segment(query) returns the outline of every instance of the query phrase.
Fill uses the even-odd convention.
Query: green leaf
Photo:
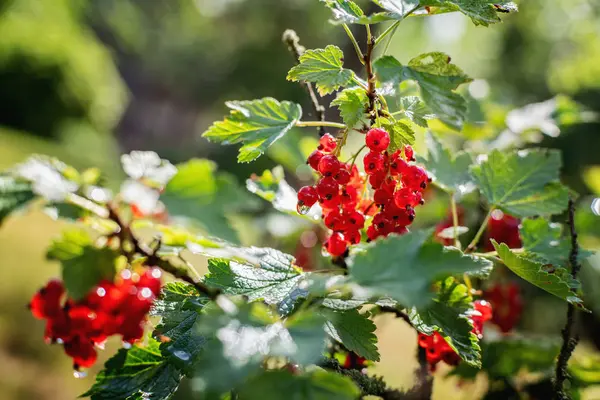
[[[200,351],[204,348],[208,341],[206,337],[198,334],[196,327],[202,309],[208,301],[207,297],[201,296],[193,286],[179,282],[172,282],[167,284],[162,288],[160,297],[154,302],[151,315],[162,317],[160,323],[152,334],[160,338],[169,338],[160,347],[162,354],[170,358],[172,363],[182,368],[187,368],[192,364]]]
[[[332,106],[336,106],[339,108],[341,117],[346,125],[351,128],[355,126],[365,117],[368,104],[368,98],[365,92],[362,88],[348,88],[338,93],[336,98],[331,103]]]
[[[422,98],[425,103],[440,120],[453,129],[460,130],[466,117],[467,108],[465,99],[454,91],[460,85],[472,81],[460,68],[450,62],[450,56],[440,52],[424,53],[413,59],[405,66],[391,56],[385,56],[377,60],[374,65],[376,73],[382,82],[396,85],[407,80],[415,80],[420,88]]]
[[[305,374],[299,375],[293,375],[285,371],[268,371],[259,375],[245,384],[241,389],[238,394],[240,400],[253,400],[257,399],[268,400],[353,400],[359,397],[360,391],[350,378],[320,369],[316,369]]]
[[[285,325],[294,343],[294,347],[293,351],[287,354],[292,360],[301,365],[309,365],[318,362],[324,355],[326,348],[326,340],[325,327],[326,319],[310,308],[301,312],[296,312],[286,320]],[[288,350],[283,349],[283,354],[288,353]]]
[[[393,119],[383,118],[379,118],[373,126],[382,128],[388,132],[390,136],[390,143],[388,149],[390,153],[394,152],[403,148],[405,144],[412,145],[415,143],[415,132],[410,126],[403,122]]]
[[[247,250],[257,260],[258,266],[249,264],[217,259],[209,259],[209,273],[205,278],[205,283],[221,289],[227,294],[247,296],[250,301],[261,299],[268,304],[277,304],[286,298],[296,288],[302,277],[302,273],[292,265],[293,257],[273,249],[265,248],[251,248]]]
[[[405,307],[424,306],[431,298],[430,286],[434,281],[445,278],[449,275],[467,273],[485,277],[491,272],[492,266],[491,262],[482,258],[463,254],[460,250],[449,247],[445,247],[440,244],[426,241],[431,235],[431,231],[416,231],[400,236],[393,236],[370,243],[351,260],[350,279],[375,294],[391,297]]]
[[[418,156],[418,161],[423,165],[432,176],[437,185],[445,191],[451,193],[457,192],[463,194],[470,192],[474,189],[474,182],[469,172],[469,168],[472,163],[472,157],[467,153],[462,151],[456,152],[452,152],[442,144],[438,138],[428,131],[426,137],[428,153],[427,159]]]
[[[354,352],[364,358],[373,361],[379,361],[380,357],[377,347],[377,337],[374,332],[376,328],[375,324],[367,317],[361,314],[355,309],[342,312],[336,312],[328,310],[321,311],[327,319],[325,326],[325,330],[330,337],[342,344],[349,350]]]
[[[94,246],[92,239],[85,230],[77,229],[70,229],[63,232],[62,237],[53,241],[47,253],[48,259],[62,262],[62,278],[69,296],[76,300],[82,299],[94,287],[103,279],[113,280],[115,273],[115,262],[118,255],[115,251],[109,248],[98,248]]]
[[[213,142],[225,144],[232,144],[243,143],[238,156],[238,162],[249,162],[254,160],[264,153],[266,149],[288,132],[300,119],[302,115],[302,110],[299,104],[286,101],[280,102],[272,98],[264,98],[259,100],[245,101],[232,101],[225,103],[231,110],[230,115],[222,121],[215,122],[202,136]]]
[[[31,184],[26,182],[21,181],[11,176],[0,175],[0,226],[3,220],[12,212],[24,206],[35,198],[35,196],[32,190]]]
[[[469,318],[469,313],[474,311],[473,306],[473,300],[466,286],[457,282],[452,277],[442,281],[437,297],[431,304],[423,309],[412,309],[410,313],[411,322],[418,331],[427,335],[431,335],[435,332],[439,332],[448,343],[467,364],[477,367],[481,367],[481,350],[477,336],[472,332],[473,325]]]
[[[366,16],[361,8],[352,0],[319,0],[332,10],[334,20],[331,22],[339,24],[372,24],[393,19],[393,17],[387,13],[376,13],[370,16]]]
[[[470,17],[472,21],[475,25],[480,25],[487,26],[494,23],[501,22],[498,12],[507,13],[517,11],[517,6],[514,2],[505,0],[490,1],[488,0],[421,0],[421,6],[429,6],[438,7],[442,8],[433,12],[438,13],[458,11]]]
[[[471,167],[471,172],[477,185],[490,204],[518,217],[527,217],[539,215],[548,215],[560,213],[566,209],[568,201],[568,190],[558,182],[561,163],[560,152],[556,150],[534,149],[529,149],[510,152],[493,151],[488,155],[479,159],[480,163]]]
[[[508,268],[521,278],[555,296],[567,301],[572,304],[580,308],[585,309],[582,301],[578,296],[576,290],[580,287],[580,283],[572,278],[570,274],[565,268],[550,266],[520,257],[514,253],[503,243],[498,244],[495,240],[491,241],[500,258]]]
[[[419,126],[427,128],[428,126],[427,120],[435,118],[435,116],[423,101],[421,101],[419,97],[415,96],[405,96],[400,99],[400,105],[406,117]]]
[[[227,218],[228,214],[241,210],[254,208],[257,204],[249,194],[238,186],[233,176],[225,173],[216,173],[216,163],[209,160],[201,159],[193,159],[185,163],[178,165],[178,172],[166,186],[161,199],[169,211],[170,215],[184,218],[188,221],[197,223],[202,231],[232,242],[238,242],[237,232],[230,226]]]
[[[306,50],[299,58],[299,64],[293,67],[287,75],[287,79],[291,81],[301,81],[314,82],[321,96],[323,96],[351,83],[354,76],[353,70],[343,68],[343,53],[341,49],[333,45],[329,45],[324,49]]]
[[[147,346],[137,345],[128,350],[122,349],[105,363],[104,368],[96,377],[96,381],[91,389],[81,396],[90,396],[92,400],[136,399],[165,400],[170,398],[177,389],[183,375],[181,371],[160,354],[159,342],[149,337]]]

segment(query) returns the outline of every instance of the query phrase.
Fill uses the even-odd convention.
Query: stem
[[[366,91],[370,90],[368,88],[368,87],[361,82],[359,82],[361,81],[355,78],[357,77],[353,77],[352,81],[360,87]]]
[[[203,283],[195,280],[189,276],[186,269],[172,264],[167,260],[163,259],[156,254],[157,252],[150,249],[137,238],[133,233],[129,225],[124,222],[119,215],[114,205],[108,205],[108,218],[117,224],[120,228],[117,234],[120,240],[121,248],[127,241],[131,242],[133,249],[133,253],[137,253],[146,258],[146,264],[155,266],[177,278],[182,280],[194,286],[199,292],[204,294],[214,301],[219,295],[221,291],[208,287]],[[132,255],[130,251],[125,255],[129,258]]]
[[[351,161],[351,168],[355,163],[356,159],[362,151],[363,150],[366,148],[366,144],[362,146],[357,150],[357,152],[345,163],[347,163]]]
[[[574,334],[576,310],[574,304],[568,303],[567,320],[562,332],[563,343],[558,358],[553,382],[554,400],[567,400],[572,397],[564,390],[564,383],[569,376],[567,369],[569,360],[579,340],[578,334]],[[569,257],[569,262],[571,266],[571,275],[575,280],[581,268],[578,258],[579,251],[578,238],[575,225],[575,206],[573,200],[569,198],[568,211],[568,223],[570,227],[571,245],[571,249]]]
[[[464,253],[468,253],[473,251],[476,247],[481,237],[487,226],[492,213],[494,210],[493,206],[487,214],[483,222],[475,236],[471,242],[467,247]]]
[[[355,49],[357,55],[360,62],[364,65],[365,61],[364,60],[364,55],[363,55],[359,45],[355,37],[350,29],[347,24],[342,24],[342,25],[348,36]]]
[[[368,112],[370,115],[371,124],[374,124],[376,120],[375,109],[375,102],[377,95],[375,85],[375,79],[373,71],[372,60],[373,51],[375,44],[375,40],[371,33],[370,25],[366,25],[367,39],[367,50],[364,58],[367,77],[367,95],[369,99],[369,103]]]
[[[339,157],[342,149],[346,144],[349,132],[349,129],[344,129],[341,139],[339,140],[333,153],[338,159]]]
[[[391,33],[393,37],[393,35],[398,27],[402,21],[410,15],[420,7],[420,4],[418,4],[410,10],[400,19],[396,21],[387,28],[375,41],[375,46],[377,46],[385,37]],[[391,36],[390,39],[391,41]],[[389,46],[389,41],[388,44]]]
[[[298,121],[296,124],[297,127],[332,127],[341,129],[345,129],[347,125],[340,123],[325,121]]]
[[[69,193],[66,199],[67,202],[84,209],[89,211],[101,218],[108,218],[109,214],[107,210],[103,207],[97,204],[92,201],[73,193]]]
[[[282,39],[294,56],[297,63],[299,63],[300,58],[306,49],[299,44],[299,38],[297,34],[294,30],[286,30],[283,35]],[[321,105],[313,86],[310,82],[304,82],[303,84],[308,92],[316,118],[321,121],[325,121],[325,107]],[[324,126],[320,126],[319,133],[322,137],[325,133]]]
[[[454,237],[454,242],[455,246],[459,249],[461,249],[461,243],[458,236],[458,218],[456,202],[454,195],[454,193],[450,193],[450,201],[452,216],[454,232],[453,231]]]

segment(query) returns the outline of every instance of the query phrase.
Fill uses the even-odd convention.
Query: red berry
[[[61,310],[61,299],[65,291],[64,287],[61,281],[57,280],[52,280],[47,283],[47,285],[38,291],[33,297],[29,305],[31,311],[35,318],[41,319],[50,318],[58,314]]]
[[[335,257],[341,256],[346,252],[348,245],[345,239],[344,235],[338,232],[334,232],[329,238],[326,242],[326,249],[328,253]]]
[[[429,178],[425,170],[417,166],[413,165],[409,165],[407,169],[402,173],[402,182],[405,187],[408,187],[416,191],[423,191],[427,186],[428,181],[429,183]]]
[[[518,285],[513,282],[508,284],[495,284],[484,292],[484,296],[493,306],[492,322],[499,327],[502,332],[506,333],[511,331],[517,324],[521,316],[523,308],[523,301],[520,293],[520,289]]]
[[[313,170],[318,171],[319,162],[324,155],[321,151],[315,150],[309,156],[307,160],[307,162],[311,167]]]
[[[355,230],[358,230],[363,228],[365,223],[365,218],[363,214],[357,211],[352,212],[347,218],[348,224],[349,227]]]
[[[392,196],[387,190],[383,189],[378,189],[374,191],[374,196],[373,198],[375,203],[379,205],[384,205],[384,206],[390,203],[393,197]]]
[[[414,190],[408,187],[404,187],[397,190],[394,194],[394,201],[396,206],[400,208],[406,208],[407,206],[414,207],[420,203],[422,197],[415,194]]]
[[[519,234],[519,228],[520,220],[510,215],[504,213],[500,210],[493,210],[487,229],[486,242],[486,249],[495,250],[490,240],[493,239],[500,243],[505,243],[510,248],[520,248],[522,244]]]
[[[299,206],[312,207],[318,200],[318,194],[316,188],[311,186],[305,186],[300,188],[298,192],[298,202]]]
[[[331,211],[325,216],[324,221],[325,225],[330,229],[335,231],[336,230],[342,230],[343,223],[343,219],[341,215],[340,214],[339,210],[336,209]]]
[[[385,151],[388,147],[390,142],[390,138],[389,134],[385,130],[377,128],[372,129],[367,132],[365,140],[367,147],[371,150],[375,152],[381,152]]]
[[[408,169],[409,165],[405,160],[399,157],[393,157],[390,164],[390,174],[393,176],[397,176],[404,173],[407,169]]]
[[[326,153],[330,153],[335,149],[337,145],[337,141],[336,140],[333,136],[328,133],[327,133],[320,138],[319,143],[318,150],[320,150]]]
[[[366,233],[369,240],[375,240],[380,234],[375,225],[370,225],[367,229]]]
[[[351,174],[345,167],[341,167],[333,176],[337,183],[341,185],[345,185],[349,183],[351,179]]]
[[[405,145],[404,148],[404,153],[406,160],[411,161],[415,161],[413,148],[409,145]]]
[[[381,170],[374,173],[369,176],[369,182],[371,186],[375,189],[377,189],[381,187],[381,186],[384,182],[386,178],[386,174],[385,171]]]
[[[347,242],[352,245],[355,245],[361,242],[361,235],[360,231],[356,230],[349,230],[351,231],[347,231],[344,235]]]
[[[332,176],[337,173],[340,169],[340,163],[338,159],[333,155],[325,155],[320,159],[318,167],[319,172],[324,176]]]
[[[375,152],[371,151],[365,155],[364,160],[363,158],[365,172],[370,175],[383,170],[384,164],[384,156],[380,153]]]
[[[339,186],[337,182],[331,177],[324,177],[316,184],[316,189],[320,199],[323,200],[330,200],[333,198],[338,196],[339,190]]]
[[[64,343],[64,347],[65,353],[73,359],[75,369],[79,369],[80,367],[87,368],[92,367],[98,357],[92,341],[82,336],[76,336]]]

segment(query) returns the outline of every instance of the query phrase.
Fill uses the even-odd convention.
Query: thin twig
[[[379,306],[379,311],[383,313],[389,313],[394,314],[396,318],[399,318],[405,321],[409,326],[414,327],[407,313],[398,309],[394,307],[386,306]]]
[[[364,65],[364,56],[356,39],[347,24],[342,24],[343,27],[355,49],[357,56],[360,62]]]
[[[372,37],[370,26],[366,24],[367,36],[367,49],[364,58],[367,77],[367,96],[369,100],[368,112],[370,116],[371,123],[374,124],[376,120],[375,103],[377,96],[375,83],[375,77],[373,71],[372,59],[374,46],[375,46],[375,39],[373,35]]]
[[[572,398],[564,387],[564,382],[568,379],[569,375],[567,369],[569,360],[579,340],[578,334],[574,334],[576,310],[575,305],[568,303],[567,320],[565,326],[562,331],[562,337],[563,341],[556,365],[555,376],[553,383],[554,400],[567,400]],[[569,199],[568,210],[568,223],[570,227],[571,245],[571,249],[569,257],[569,261],[571,268],[571,275],[575,280],[581,268],[581,266],[578,260],[579,250],[578,237],[575,225],[575,207],[573,199]]]
[[[168,261],[158,256],[157,252],[142,243],[133,233],[129,225],[124,222],[118,213],[115,206],[109,204],[108,209],[108,218],[114,222],[119,226],[119,231],[116,233],[119,238],[121,247],[129,260],[135,252],[146,258],[146,263],[159,268],[175,277],[192,285],[201,293],[214,300],[220,294],[219,290],[208,287],[203,283],[195,280],[189,276],[186,269],[172,264]],[[128,251],[124,245],[130,241],[132,249]]]
[[[300,56],[304,53],[305,49],[299,42],[299,38],[297,34],[294,30],[288,29],[283,34],[282,39],[294,56],[296,61],[299,62]],[[304,85],[308,93],[317,119],[321,121],[325,121],[325,107],[321,105],[313,86],[310,82],[305,82]],[[325,130],[324,126],[319,126],[319,133],[321,136],[325,134]]]
[[[454,193],[450,193],[450,200],[452,217],[453,223],[453,227],[454,245],[459,249],[461,248],[461,244],[458,233],[458,217],[456,201],[454,195]]]
[[[490,219],[493,211],[494,211],[494,208],[490,208],[490,209],[475,236],[471,242],[467,247],[465,250],[465,253],[469,253],[473,251],[477,246],[480,239],[487,226]]]

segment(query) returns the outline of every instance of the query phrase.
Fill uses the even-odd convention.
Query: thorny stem
[[[465,250],[465,253],[469,253],[473,251],[476,247],[487,226],[493,212],[494,210],[493,206],[488,212],[485,218],[475,236],[471,242],[467,247]]]
[[[357,55],[360,62],[364,65],[364,55],[363,55],[359,45],[355,37],[350,29],[347,24],[342,24],[342,25],[350,40],[353,45]]]
[[[123,249],[129,259],[133,254],[131,253],[137,253],[146,258],[146,263],[157,267],[177,278],[194,286],[199,292],[204,294],[214,301],[219,295],[221,291],[207,287],[204,283],[196,281],[189,276],[186,269],[172,264],[168,261],[158,256],[156,251],[149,248],[138,239],[133,233],[129,225],[122,220],[114,205],[108,205],[108,218],[118,225],[119,231],[115,234],[119,237],[121,248],[125,243],[130,242],[133,248],[131,252]]]
[[[341,129],[345,129],[347,125],[340,123],[325,121],[298,121],[296,124],[297,127],[332,127]]]
[[[454,193],[450,193],[450,201],[451,209],[453,224],[454,231],[453,232],[454,240],[454,244],[459,250],[461,247],[461,243],[459,239],[458,230],[458,217],[456,201],[454,195]]]
[[[296,32],[293,30],[288,29],[283,33],[282,39],[294,56],[297,63],[299,62],[300,56],[304,53],[305,49],[299,42],[299,38]],[[308,93],[317,119],[321,121],[325,121],[325,107],[321,105],[313,86],[310,82],[304,82],[304,85]],[[324,126],[319,126],[319,133],[321,136],[325,134]]]
[[[575,316],[576,310],[574,304],[568,303],[567,320],[562,332],[563,343],[558,357],[553,384],[554,400],[567,400],[572,397],[564,390],[564,383],[567,379],[569,375],[567,369],[569,360],[579,340],[578,334],[574,334]],[[571,266],[571,274],[573,279],[576,279],[581,267],[578,258],[579,250],[578,237],[575,225],[575,207],[573,199],[569,199],[568,208],[568,223],[570,227],[571,244],[571,248],[569,256],[569,262]]]

